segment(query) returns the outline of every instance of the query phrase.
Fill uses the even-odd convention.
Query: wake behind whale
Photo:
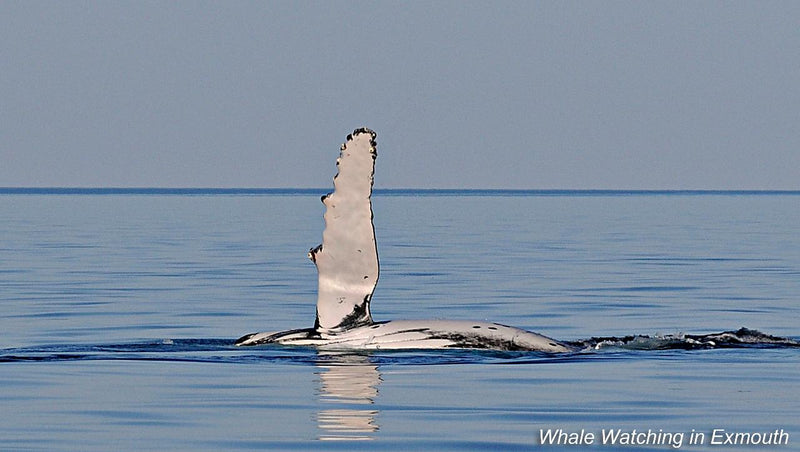
[[[790,338],[775,336],[742,327],[738,330],[700,335],[687,334],[647,335],[632,335],[621,337],[596,337],[567,343],[581,350],[616,348],[632,350],[670,350],[683,349],[687,350],[725,348],[773,347],[800,347],[800,342]]]
[[[322,244],[310,250],[308,255],[318,269],[318,295],[314,327],[277,332],[262,332],[245,335],[235,342],[236,346],[271,344],[311,346],[323,349],[369,350],[448,349],[480,349],[504,351],[537,351],[549,353],[575,352],[606,347],[619,347],[631,349],[685,349],[759,345],[796,346],[796,341],[746,329],[703,335],[634,336],[594,338],[578,341],[559,341],[546,336],[507,325],[480,321],[446,320],[400,320],[376,322],[371,317],[370,306],[380,271],[373,221],[371,198],[376,156],[376,133],[369,129],[361,128],[348,135],[337,160],[338,171],[334,178],[334,191],[322,197],[326,210]]]

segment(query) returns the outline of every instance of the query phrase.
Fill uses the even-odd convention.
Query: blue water
[[[685,432],[683,450],[765,450],[761,447],[710,446],[712,431],[769,432],[782,428],[790,438],[779,450],[800,450],[800,347],[760,343],[737,346],[668,347],[662,338],[736,330],[743,326],[776,336],[800,339],[800,194],[793,192],[539,192],[379,191],[373,199],[382,275],[371,307],[375,319],[434,318],[489,320],[530,329],[562,340],[649,335],[635,346],[607,341],[598,349],[567,355],[462,351],[395,352],[336,354],[279,347],[234,348],[231,342],[247,332],[312,326],[317,275],[305,252],[321,240],[323,190],[1,190],[0,198],[0,450],[140,451],[145,450],[583,450],[584,446],[542,446],[540,429],[595,433],[597,450],[675,450],[668,443],[636,446],[597,444],[603,429]],[[692,430],[706,434],[704,445],[687,444]]]

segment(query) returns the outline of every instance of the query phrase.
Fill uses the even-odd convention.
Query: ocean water
[[[704,344],[693,346],[681,334],[709,334],[746,328],[794,340],[800,339],[800,193],[650,192],[460,192],[381,191],[373,197],[381,273],[371,308],[374,319],[431,318],[488,320],[518,326],[571,342],[606,336],[579,353],[557,355],[456,350],[359,353],[330,353],[274,346],[235,348],[232,341],[245,333],[313,326],[317,273],[305,253],[321,241],[324,190],[272,191],[4,190],[0,200],[0,451],[458,450],[765,450],[765,446],[720,444],[729,432],[787,441],[773,449],[800,451],[800,347],[788,343]],[[569,444],[543,445],[542,435],[560,430]],[[621,431],[614,444],[602,435]],[[648,335],[633,342],[622,337]]]

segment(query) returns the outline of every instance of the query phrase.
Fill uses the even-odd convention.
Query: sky
[[[365,125],[379,134],[375,188],[638,189],[800,189],[800,1],[577,1],[517,2],[261,1],[209,2],[199,1],[0,1],[0,187],[330,187],[340,145],[351,130]]]

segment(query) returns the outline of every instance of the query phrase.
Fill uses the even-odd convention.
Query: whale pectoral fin
[[[309,257],[316,265],[318,272],[318,296],[315,328],[319,330],[340,331],[372,323],[369,304],[380,273],[373,222],[371,200],[376,152],[375,132],[364,128],[354,131],[343,145],[337,162],[338,172],[334,179],[334,191],[321,199],[326,209],[324,216],[326,227],[323,233],[323,244],[309,251]]]
[[[269,337],[275,334],[273,333],[252,333],[241,337],[235,341],[234,345],[237,346],[256,345],[269,342]]]

